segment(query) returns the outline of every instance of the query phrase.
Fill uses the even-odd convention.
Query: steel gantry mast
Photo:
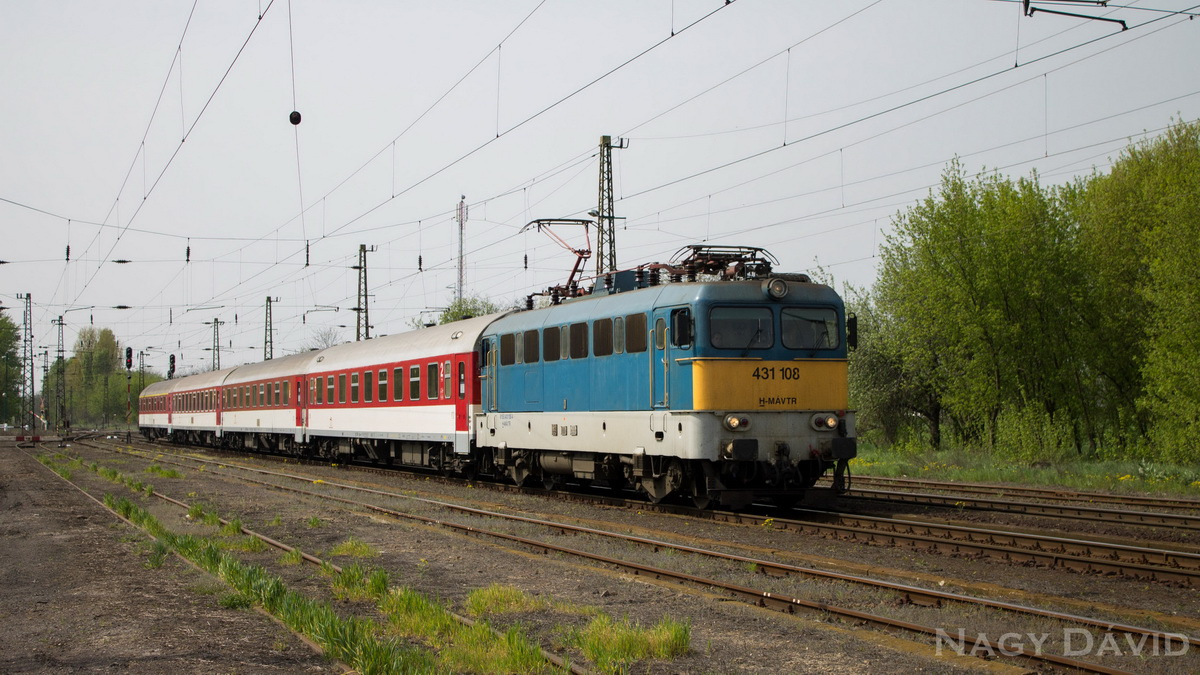
[[[612,136],[601,136],[600,145],[599,178],[599,190],[597,211],[593,213],[597,220],[596,273],[598,277],[616,270],[615,229],[612,160],[612,148],[622,149],[628,147],[627,139],[619,139],[616,147],[612,143]]]
[[[356,341],[369,340],[370,325],[368,307],[369,303],[366,254],[375,251],[375,246],[368,247],[364,244],[360,244],[359,253],[359,264],[350,268],[358,271],[358,305],[352,309],[357,313],[356,332]]]
[[[27,430],[31,432],[36,431],[35,402],[35,359],[32,329],[32,306],[31,293],[17,294],[17,299],[24,300],[23,336],[21,361],[22,367],[22,376],[20,398],[20,403],[25,409],[22,413],[21,417]]]
[[[266,296],[265,317],[264,350],[264,360],[273,360],[273,331],[272,308],[272,302],[278,302],[281,298]]]

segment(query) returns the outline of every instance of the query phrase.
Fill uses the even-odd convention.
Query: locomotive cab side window
[[[711,345],[716,348],[744,350],[755,349],[768,349],[774,345],[774,320],[772,310],[766,307],[714,307],[710,313],[710,337]]]
[[[673,310],[670,315],[671,319],[670,329],[673,346],[686,349],[690,347],[693,339],[693,330],[692,315],[690,309],[683,308]]]
[[[791,349],[832,349],[839,346],[837,312],[833,308],[784,307],[781,314],[781,338],[784,346]]]
[[[615,352],[618,354],[624,353],[625,349],[625,321],[623,317],[617,317],[613,320],[613,333],[612,340]]]

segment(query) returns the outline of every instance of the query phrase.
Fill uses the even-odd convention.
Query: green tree
[[[0,421],[13,425],[18,424],[22,408],[19,398],[23,373],[20,357],[20,329],[5,312],[0,312]]]
[[[1096,306],[1104,310],[1092,318],[1096,335],[1115,344],[1101,372],[1112,384],[1115,395],[1127,403],[1120,412],[1139,433],[1146,433],[1153,443],[1146,449],[1150,455],[1177,461],[1196,461],[1200,442],[1200,274],[1200,122],[1174,124],[1165,135],[1127,147],[1107,175],[1097,176],[1074,188],[1074,207],[1081,225],[1082,241],[1096,278],[1093,291],[1104,299]]]
[[[446,324],[452,322],[499,312],[504,310],[486,297],[478,295],[464,295],[463,297],[452,301],[440,315],[438,324]]]

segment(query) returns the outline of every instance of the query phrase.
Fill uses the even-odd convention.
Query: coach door
[[[302,430],[305,426],[306,400],[307,393],[303,378],[297,377],[294,382],[294,392],[295,422],[298,438],[302,434]]]

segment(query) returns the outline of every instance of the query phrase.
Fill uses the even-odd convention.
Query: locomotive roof
[[[763,280],[694,282],[674,283],[618,293],[595,294],[565,301],[561,304],[541,309],[515,313],[497,320],[488,330],[488,334],[524,330],[537,326],[584,321],[638,312],[644,312],[656,307],[667,307],[705,302],[719,302],[781,304],[810,304],[842,306],[842,300],[832,288],[817,283],[788,280],[789,294],[783,301],[769,300],[762,291]]]

